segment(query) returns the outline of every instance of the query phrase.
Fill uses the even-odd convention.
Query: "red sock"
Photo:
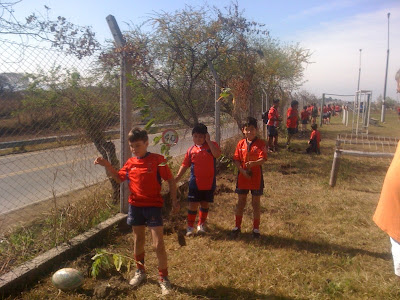
[[[237,228],[241,228],[241,225],[243,216],[236,215],[235,218],[235,225]]]
[[[145,254],[143,251],[143,253],[138,255],[134,255],[134,258],[136,262],[137,269],[141,270],[145,270],[144,264],[144,260]]]
[[[198,225],[204,224],[207,218],[209,209],[208,208],[204,208],[200,207],[199,214],[199,218]]]
[[[253,229],[259,229],[260,221],[260,219],[254,219],[253,222]]]
[[[194,227],[195,219],[196,219],[197,211],[194,211],[188,210],[187,221],[188,227]]]
[[[167,268],[162,270],[159,269],[159,273],[160,279],[162,282],[164,278],[168,276],[168,270]]]

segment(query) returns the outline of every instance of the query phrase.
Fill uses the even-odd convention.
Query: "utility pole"
[[[389,57],[389,25],[390,11],[387,15],[388,19],[388,37],[387,42],[388,40],[387,52],[386,69],[385,76],[384,91],[382,103],[381,119],[381,123],[385,121],[385,102],[386,96],[387,78],[388,71]]]

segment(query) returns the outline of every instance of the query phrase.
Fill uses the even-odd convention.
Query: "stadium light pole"
[[[359,69],[358,80],[357,91],[359,91],[360,87],[360,83],[361,67],[361,57],[362,49],[359,49],[360,54],[359,55]]]
[[[387,49],[386,69],[385,73],[385,77],[384,90],[382,102],[381,121],[382,122],[386,121],[385,120],[385,102],[386,96],[387,78],[388,71],[389,55],[389,25],[390,11],[387,15],[388,19],[388,30]]]

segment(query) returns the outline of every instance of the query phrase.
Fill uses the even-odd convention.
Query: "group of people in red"
[[[320,154],[320,144],[321,138],[320,133],[317,129],[316,119],[318,115],[318,109],[315,103],[312,105],[304,106],[300,114],[300,120],[298,110],[299,104],[297,100],[293,100],[286,114],[286,121],[287,135],[286,146],[289,150],[292,137],[298,132],[299,122],[301,122],[300,135],[301,136],[305,135],[307,131],[307,125],[310,121],[312,130],[306,151],[308,153],[315,153]],[[274,99],[272,107],[269,109],[268,113],[263,120],[267,125],[268,147],[268,152],[276,152],[278,148],[278,131],[279,125],[282,119],[279,115],[279,111],[280,99]]]
[[[163,295],[170,294],[171,286],[168,276],[167,256],[163,238],[163,224],[162,213],[163,199],[161,195],[161,179],[166,180],[169,185],[169,189],[172,202],[172,214],[176,213],[181,209],[177,201],[176,182],[180,180],[186,171],[190,168],[186,235],[191,236],[195,234],[195,221],[198,213],[197,234],[206,234],[205,224],[208,216],[209,206],[214,200],[214,194],[216,187],[216,159],[222,154],[219,145],[211,140],[207,128],[204,124],[198,123],[192,130],[193,145],[187,150],[181,166],[175,178],[174,178],[163,155],[147,152],[149,144],[147,132],[138,128],[132,129],[128,137],[130,148],[133,155],[120,170],[116,170],[104,157],[97,157],[94,163],[105,167],[108,174],[118,182],[128,181],[130,192],[127,223],[133,227],[134,241],[134,258],[136,262],[137,270],[129,283],[134,287],[138,286],[145,281],[147,277],[145,269],[145,227],[147,226],[150,230],[158,261],[159,284]],[[257,120],[249,116],[242,126],[243,139],[239,141],[234,152],[233,160],[238,170],[237,182],[235,191],[238,195],[238,201],[235,214],[235,225],[229,236],[235,239],[241,232],[241,226],[248,193],[252,193],[253,221],[252,237],[260,238],[260,199],[263,192],[264,184],[262,166],[267,159],[267,150],[265,142],[257,137]]]

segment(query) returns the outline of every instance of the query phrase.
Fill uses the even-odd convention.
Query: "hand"
[[[247,169],[252,169],[250,168],[254,167],[254,162],[250,161],[248,162],[246,162],[245,165]]]
[[[95,165],[98,164],[102,166],[105,166],[108,161],[102,157],[97,157],[94,162]]]
[[[245,170],[247,169],[240,168],[240,171],[244,177],[250,179],[252,174],[250,170]]]
[[[205,141],[208,143],[211,141],[210,136],[211,135],[207,132],[205,136]]]

